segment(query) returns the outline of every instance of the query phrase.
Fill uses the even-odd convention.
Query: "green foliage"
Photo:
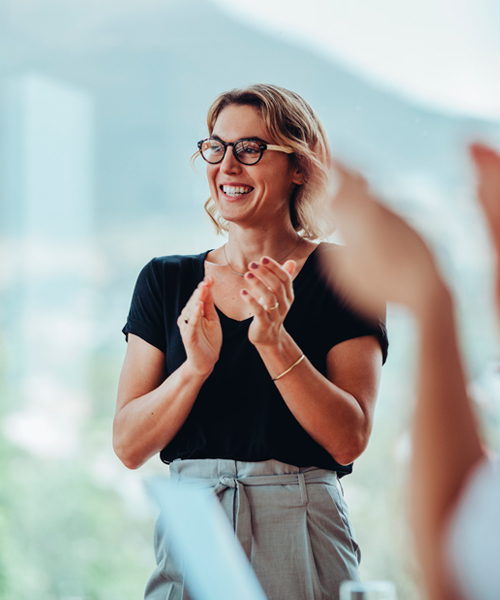
[[[106,488],[94,477],[95,466],[102,454],[111,456],[111,432],[112,396],[108,396],[107,409],[102,409],[92,416],[85,427],[77,458],[58,460],[49,460],[38,457],[12,444],[0,432],[0,569],[0,597],[4,600],[129,600],[136,600],[142,596],[145,584],[154,567],[152,540],[153,522],[151,518],[134,518],[122,497],[110,484]],[[104,384],[100,376],[95,382]]]

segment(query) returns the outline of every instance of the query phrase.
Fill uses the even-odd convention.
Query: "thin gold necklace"
[[[228,244],[224,244],[223,247],[223,252],[226,263],[226,264],[232,273],[238,275],[242,277],[244,277],[245,273],[241,273],[234,270],[231,266],[228,260],[226,252],[226,245]],[[280,263],[292,253],[299,245],[303,240],[303,238],[299,236],[299,240],[298,241],[292,248],[292,249],[279,259],[276,262]]]

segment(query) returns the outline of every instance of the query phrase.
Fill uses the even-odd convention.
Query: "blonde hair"
[[[209,108],[207,119],[209,135],[212,135],[217,119],[224,108],[230,105],[253,106],[260,112],[274,143],[292,148],[294,153],[289,155],[293,165],[302,175],[303,183],[296,186],[290,202],[290,216],[294,229],[306,239],[316,239],[325,237],[332,232],[332,224],[326,216],[325,206],[330,188],[330,166],[331,154],[325,131],[321,122],[312,109],[298,94],[278,86],[267,84],[255,84],[245,88],[233,89],[219,95]],[[205,209],[219,234],[228,230],[228,225],[218,212],[214,201],[211,196],[205,204]],[[197,152],[193,157],[199,156]]]

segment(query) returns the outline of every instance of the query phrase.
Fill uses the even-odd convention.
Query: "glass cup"
[[[366,582],[348,581],[343,581],[340,587],[340,600],[397,600],[395,585],[391,582],[387,581],[371,581]]]

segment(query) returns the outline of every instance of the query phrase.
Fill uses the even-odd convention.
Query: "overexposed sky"
[[[344,62],[365,76],[432,107],[500,120],[500,0],[210,0],[219,8],[250,25],[313,49],[330,58]]]

